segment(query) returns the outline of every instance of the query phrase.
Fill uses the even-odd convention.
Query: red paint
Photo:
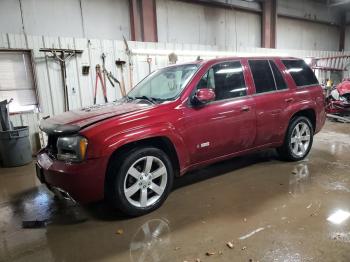
[[[195,96],[198,101],[202,103],[205,103],[210,102],[215,100],[215,93],[212,89],[204,88],[202,89],[200,89],[197,91]]]
[[[346,101],[338,100],[334,99],[332,95],[331,94],[327,97],[326,102],[326,109],[327,113],[334,114],[341,114],[339,115],[347,114],[347,116],[350,112],[350,81],[349,79],[345,79],[345,80],[337,85],[335,89],[338,91],[339,95],[346,99]]]
[[[336,87],[336,88],[341,96],[345,94],[349,94],[350,92],[350,80],[346,80],[342,82]]]
[[[86,202],[98,200],[104,196],[104,179],[110,155],[124,145],[143,139],[157,137],[166,137],[173,144],[177,154],[181,176],[189,170],[207,165],[224,159],[265,148],[277,147],[281,145],[291,117],[301,110],[308,109],[314,110],[316,117],[315,133],[319,131],[325,123],[324,99],[321,87],[317,85],[305,88],[297,88],[293,80],[282,64],[279,58],[269,57],[267,59],[274,60],[281,71],[288,86],[287,90],[266,94],[255,95],[255,88],[252,76],[247,62],[248,58],[223,58],[200,62],[200,68],[184,90],[179,98],[174,101],[151,106],[140,106],[133,104],[125,103],[113,106],[107,106],[101,109],[87,112],[80,110],[69,112],[51,119],[52,123],[71,124],[81,126],[90,125],[81,130],[80,134],[88,139],[87,161],[76,164],[67,164],[53,159],[51,166],[46,166],[41,159],[41,155],[47,155],[44,148],[38,155],[38,165],[45,166],[44,175],[48,183],[58,186],[67,191],[79,201]],[[219,62],[240,60],[243,66],[248,95],[244,97],[211,102],[200,107],[193,107],[190,102],[193,91],[200,79],[212,65]],[[206,93],[205,98],[210,94]]]

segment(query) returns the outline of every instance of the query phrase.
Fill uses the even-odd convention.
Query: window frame
[[[270,68],[274,78],[275,83],[276,91],[281,91],[288,90],[289,88],[287,81],[285,79],[283,71],[278,67],[278,65],[274,59],[270,59],[268,60],[269,62]],[[282,89],[278,89],[276,79],[275,74],[272,68],[271,63],[275,63],[274,64],[281,75],[283,81],[286,87],[287,88]]]
[[[38,82],[36,66],[34,58],[34,53],[33,49],[23,48],[0,48],[0,52],[5,52],[10,53],[19,52],[28,53],[29,58],[32,69],[33,83],[33,89],[36,100],[36,104],[32,105],[36,107],[35,108],[31,110],[18,111],[14,112],[9,112],[9,115],[13,115],[29,113],[33,113],[37,111],[41,112],[40,103],[40,97],[38,91]]]
[[[295,58],[290,58],[282,59],[281,57],[281,62],[285,68],[285,70],[290,76],[294,83],[296,88],[299,89],[307,88],[317,86],[321,85],[320,84],[316,76],[315,77],[318,83],[306,85],[300,86],[297,85],[293,77],[289,71],[287,70],[289,70],[285,65],[283,62],[284,61],[304,61],[306,63],[304,60],[305,59]],[[312,68],[310,67],[306,64],[310,69],[312,72]]]
[[[244,82],[246,89],[247,92],[245,96],[235,97],[225,99],[217,100],[212,101],[207,103],[206,105],[208,105],[216,103],[231,101],[248,98],[249,97],[252,95],[248,93],[250,88],[247,82],[246,73],[245,75],[246,70],[244,64],[245,63],[242,63],[243,58],[238,58],[236,59],[230,59],[222,61],[219,61],[210,65],[205,71],[199,78],[199,80],[195,83],[193,88],[189,96],[188,103],[191,106],[189,107],[193,107],[192,103],[191,102],[192,98],[197,90],[197,86],[200,81],[204,75],[208,73],[210,69],[211,69],[216,65],[224,63],[235,62],[239,62],[242,68],[243,78],[244,78]]]
[[[265,58],[266,57],[263,57],[259,58],[248,58],[247,61],[251,78],[254,85],[254,94],[253,92],[252,96],[258,96],[266,94],[270,94],[284,92],[289,91],[290,88],[289,87],[288,83],[285,78],[283,71],[282,71],[278,68],[278,64],[276,63],[276,59],[271,57]],[[263,60],[268,61],[269,67],[272,74],[275,86],[275,90],[267,91],[268,92],[257,93],[256,88],[256,87],[252,71],[250,66],[249,61],[255,61],[257,60]],[[287,87],[288,88],[282,89],[277,89],[277,85],[276,83],[275,76],[271,67],[270,61],[274,62],[277,67],[279,70]]]

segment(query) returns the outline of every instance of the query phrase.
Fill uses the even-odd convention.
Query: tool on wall
[[[106,87],[106,75],[105,60],[106,56],[103,52],[101,56],[102,60],[102,68],[103,80]]]
[[[94,97],[94,104],[96,104],[97,88],[98,84],[98,80],[100,80],[102,90],[104,97],[104,99],[106,103],[108,102],[106,88],[105,83],[102,76],[101,67],[98,63],[96,66],[96,78],[95,82]]]
[[[52,56],[49,56],[49,58],[52,58],[59,62],[61,69],[62,82],[63,86],[64,102],[64,111],[68,111],[69,109],[68,89],[67,84],[67,74],[66,70],[67,62],[75,55],[83,53],[83,50],[66,49],[46,48],[40,48],[39,51],[42,52],[47,53],[51,53]]]
[[[87,76],[85,75],[89,75],[90,70],[90,66],[88,65],[82,65],[82,75]]]
[[[133,87],[133,68],[132,57],[132,53],[131,49],[130,49],[126,39],[124,35],[123,38],[125,46],[125,50],[128,57],[129,69],[129,79],[130,89],[134,88]]]
[[[120,69],[121,79],[121,91],[123,96],[127,95],[126,94],[125,83],[124,76],[124,72],[123,68],[126,63],[125,61],[119,59],[115,61],[116,66]]]
[[[178,56],[173,52],[168,55],[169,63],[172,64],[176,64],[177,60],[178,60]]]
[[[152,69],[151,71],[152,59],[153,58],[149,57],[149,54],[147,57],[147,60],[146,60],[148,64],[148,69],[150,75],[152,71]]]
[[[103,72],[105,86],[107,87],[106,82],[106,78],[107,78],[109,82],[112,86],[113,87],[115,87],[115,84],[118,84],[122,95],[123,96],[125,95],[122,88],[119,80],[114,76],[113,75],[111,71],[108,72],[105,65],[105,60],[106,56],[103,52],[101,56],[102,60],[102,74]]]

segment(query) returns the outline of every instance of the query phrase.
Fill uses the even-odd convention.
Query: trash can
[[[30,163],[32,160],[32,152],[30,143],[29,138],[29,130],[28,126],[21,126],[17,127],[14,127],[13,130],[4,131],[0,131],[0,162],[3,167],[12,167],[24,165]]]

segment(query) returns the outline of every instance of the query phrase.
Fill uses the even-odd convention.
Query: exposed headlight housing
[[[349,102],[347,100],[344,96],[340,96],[339,99],[341,101],[347,103],[345,102]]]
[[[86,138],[81,136],[68,136],[66,137],[59,137],[57,141],[57,159],[59,160],[73,162],[80,162],[84,160],[86,156],[86,154],[88,142]]]

